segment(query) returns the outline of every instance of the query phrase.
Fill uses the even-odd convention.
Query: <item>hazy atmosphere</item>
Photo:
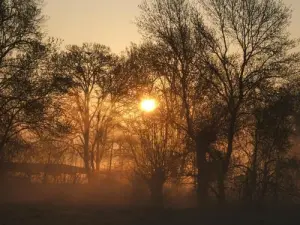
[[[134,22],[139,13],[138,6],[141,2],[140,0],[60,0],[49,0],[45,2],[45,7],[44,12],[49,18],[46,23],[46,29],[50,36],[58,37],[64,40],[65,44],[80,44],[83,42],[98,42],[110,46],[112,50],[117,53],[123,51],[131,42],[138,43],[141,39],[136,26]]]
[[[152,224],[247,225],[300,224],[300,1],[292,0],[63,0],[0,0],[0,225],[29,224],[104,224],[119,225]]]
[[[113,51],[118,53],[124,50],[131,42],[138,43],[141,41],[141,37],[135,24],[135,19],[139,14],[138,6],[142,0],[61,0],[46,0],[44,6],[45,4],[44,12],[48,17],[46,24],[46,28],[48,35],[60,38],[64,40],[64,44],[80,44],[83,42],[98,42],[110,46]],[[300,1],[296,0],[282,0],[285,4],[292,7],[293,11],[291,25],[289,29],[293,37],[298,38],[300,37],[299,20],[300,22]]]

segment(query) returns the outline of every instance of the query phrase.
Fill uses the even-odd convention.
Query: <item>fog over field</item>
[[[300,182],[300,63],[298,19],[298,1],[287,0],[184,0],[84,1],[0,0],[0,224],[204,224],[299,224]]]

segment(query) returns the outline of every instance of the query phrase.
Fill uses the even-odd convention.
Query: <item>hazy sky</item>
[[[118,53],[125,49],[132,42],[138,43],[140,40],[140,36],[134,23],[135,17],[139,15],[138,5],[140,4],[141,0],[45,0],[44,14],[46,14],[49,18],[45,25],[49,35],[63,39],[65,44],[81,44],[84,42],[95,42],[107,45],[111,48],[113,52]],[[291,5],[293,9],[293,17],[290,31],[293,37],[300,37],[300,0],[283,0],[287,5]]]

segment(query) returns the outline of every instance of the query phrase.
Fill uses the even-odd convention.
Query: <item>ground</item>
[[[205,213],[200,213],[195,209],[175,209],[156,210],[143,208],[127,209],[106,208],[95,205],[84,205],[86,206],[72,205],[38,204],[4,204],[0,206],[0,225],[13,225],[17,224],[24,225],[58,225],[67,224],[75,225],[79,224],[120,225],[148,225],[152,224],[175,225],[184,224],[223,225],[271,225],[280,224],[284,225],[295,224],[300,224],[299,207],[292,207],[282,210],[278,210],[250,211],[239,210],[218,212],[212,210]]]

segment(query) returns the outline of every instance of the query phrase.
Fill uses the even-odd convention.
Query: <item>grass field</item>
[[[25,225],[67,225],[84,224],[122,225],[153,225],[157,224],[168,225],[193,225],[197,224],[210,225],[273,225],[278,224],[287,225],[291,224],[300,225],[300,207],[291,207],[283,209],[257,211],[235,210],[217,211],[213,210],[201,213],[195,209],[189,209],[173,210],[169,209],[161,210],[157,210],[142,208],[104,208],[103,206],[91,205],[66,205],[44,204],[4,204],[0,206],[0,225],[12,225],[16,224]]]

